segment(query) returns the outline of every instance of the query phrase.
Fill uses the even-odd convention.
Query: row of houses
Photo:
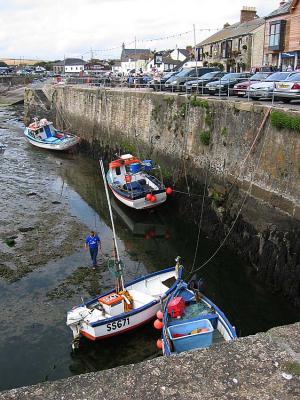
[[[91,63],[79,58],[66,58],[65,60],[59,61],[53,64],[53,72],[56,74],[66,73],[65,74],[80,74],[86,71],[96,74],[101,71],[111,70],[115,73],[127,74],[134,70],[146,72],[152,72],[154,68],[160,72],[167,71],[171,71],[179,68],[189,61],[194,57],[193,49],[190,45],[185,49],[178,48],[171,50],[167,50],[159,52],[153,52],[149,49],[126,49],[124,43],[122,46],[122,51],[120,60],[114,60],[109,63],[104,60],[96,64],[91,64]]]
[[[155,70],[160,72],[175,70],[197,61],[199,66],[217,66],[227,71],[239,72],[252,69],[260,69],[265,67],[284,70],[289,69],[296,69],[300,64],[300,0],[284,0],[280,2],[279,7],[268,15],[262,18],[258,16],[254,7],[245,7],[241,10],[239,22],[230,25],[226,23],[223,28],[216,33],[201,42],[193,49],[190,45],[183,49],[177,48],[154,53],[149,49],[126,49],[123,42],[120,60],[115,60],[108,65],[106,61],[102,61],[101,64],[92,66],[82,59],[65,59],[54,64],[53,69],[54,73],[81,74],[86,70],[96,73],[102,70],[109,69],[116,73],[127,74],[134,70],[148,72]]]
[[[241,71],[264,67],[272,67],[284,70],[287,69],[296,69],[300,64],[300,0],[291,0],[287,1],[281,1],[278,8],[263,18],[259,18],[254,7],[245,7],[241,10],[240,17],[240,21],[231,25],[225,23],[224,28],[203,41],[196,46],[196,55],[197,59],[201,65],[220,65],[227,71]]]

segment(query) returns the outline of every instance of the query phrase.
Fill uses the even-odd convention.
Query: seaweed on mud
[[[92,296],[100,292],[99,281],[101,274],[99,266],[96,271],[95,271],[88,267],[79,267],[69,276],[61,283],[57,287],[50,291],[46,294],[49,300],[62,299],[67,299],[71,298],[76,294],[83,293],[81,292],[86,291]]]

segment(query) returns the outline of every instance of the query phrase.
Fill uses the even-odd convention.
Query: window
[[[202,61],[203,59],[203,48],[202,47],[197,49],[198,51],[197,50],[198,56],[198,60],[196,61]]]
[[[274,21],[270,23],[269,34],[269,49],[272,50],[283,50],[284,34],[285,25],[286,21],[285,20],[281,20],[279,21]]]
[[[242,46],[242,38],[239,38],[238,41],[238,52],[241,52]]]
[[[227,52],[226,57],[229,58],[232,56],[232,40],[230,40],[226,42]]]
[[[210,57],[212,57],[213,49],[213,45],[210,45],[209,56]]]
[[[221,58],[226,58],[226,42],[222,42],[221,45]]]

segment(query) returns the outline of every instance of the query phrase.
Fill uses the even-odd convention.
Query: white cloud
[[[208,2],[196,0],[153,0],[149,1],[139,0],[0,0],[0,58],[9,57],[17,58],[22,57],[53,59],[60,59],[64,56],[83,56],[89,59],[89,48],[97,50],[120,46],[124,42],[129,45],[137,37],[137,47],[157,49],[168,48],[179,46],[193,45],[193,33],[162,41],[148,42],[140,41],[144,39],[163,37],[192,30],[195,23],[197,42],[214,33],[200,30],[206,28],[221,28],[225,22],[233,23],[238,21],[240,10],[244,5],[256,7],[259,15],[263,16],[279,6],[279,0],[217,0]],[[117,50],[93,53],[100,57],[117,57],[120,53],[120,49]]]

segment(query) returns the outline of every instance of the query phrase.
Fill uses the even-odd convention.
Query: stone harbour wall
[[[42,91],[25,90],[25,123],[29,122],[33,115],[50,118],[60,127],[80,135],[82,142],[81,147],[94,157],[103,156],[109,159],[118,151],[140,154],[145,158],[152,158],[160,164],[166,181],[180,190],[201,194],[206,180],[208,185],[204,216],[203,230],[209,235],[221,241],[230,231],[230,239],[225,243],[249,260],[263,280],[275,290],[285,294],[295,305],[300,305],[300,136],[297,130],[277,129],[272,125],[270,114],[275,111],[262,104],[215,99],[187,97],[182,95],[133,90],[92,88],[60,85],[48,85]],[[198,213],[190,210],[201,210],[201,197],[176,196],[179,211],[178,215],[196,222],[200,219]],[[300,115],[295,111],[285,109],[285,115],[292,117]]]

